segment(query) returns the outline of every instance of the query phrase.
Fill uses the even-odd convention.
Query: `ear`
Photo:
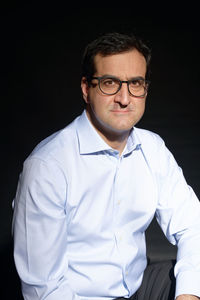
[[[88,95],[89,89],[88,82],[86,78],[87,77],[82,77],[81,82],[81,87],[83,98],[86,103],[89,103],[89,99]]]

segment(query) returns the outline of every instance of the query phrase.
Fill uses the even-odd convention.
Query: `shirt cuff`
[[[183,294],[187,294],[196,296],[200,297],[200,272],[186,271],[182,272],[181,271],[178,275],[177,273],[176,282],[176,287],[175,300],[176,298],[176,297]]]

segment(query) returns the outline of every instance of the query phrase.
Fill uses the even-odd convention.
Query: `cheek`
[[[100,94],[100,92],[96,91],[95,92],[91,92],[89,93],[88,102],[91,107],[97,112],[103,111],[107,109],[112,101],[111,97],[108,98],[108,96]]]
[[[137,99],[137,103],[135,103],[136,106],[139,112],[140,110],[141,112],[145,110],[145,107],[146,99]]]
[[[138,122],[142,117],[145,111],[145,101],[141,100],[144,102],[140,103],[139,107],[138,105],[137,114],[137,118],[136,122]]]

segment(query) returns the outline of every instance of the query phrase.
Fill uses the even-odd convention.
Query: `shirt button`
[[[120,205],[121,201],[119,201],[121,200],[117,201],[117,204]]]
[[[128,271],[126,271],[125,274],[128,275]]]

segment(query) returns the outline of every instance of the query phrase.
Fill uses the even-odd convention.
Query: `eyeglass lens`
[[[110,95],[117,93],[120,90],[122,83],[119,79],[110,77],[111,78],[101,78],[99,82],[100,84],[100,88],[103,93]],[[132,94],[134,96],[140,97],[145,95],[146,91],[146,87],[145,80],[140,78],[137,78],[130,81],[128,81],[128,87],[130,94]]]

